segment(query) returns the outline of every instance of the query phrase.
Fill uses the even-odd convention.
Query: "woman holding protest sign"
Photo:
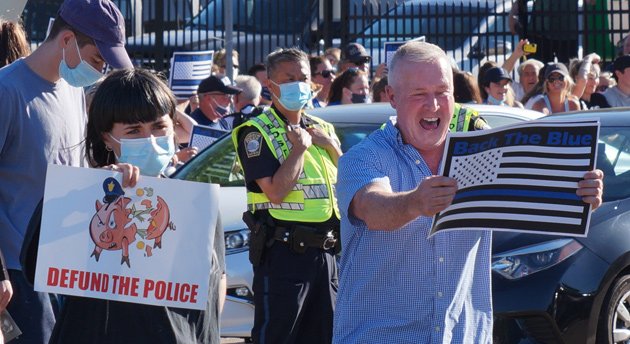
[[[87,159],[92,167],[105,168],[122,173],[122,188],[133,187],[142,176],[161,177],[175,153],[175,144],[173,120],[176,103],[174,96],[165,84],[153,74],[141,69],[126,69],[113,72],[100,85],[89,108],[86,147]],[[224,236],[220,221],[217,221],[213,248],[208,301],[205,310],[199,310],[147,305],[82,297],[67,297],[53,332],[51,343],[85,342],[90,343],[220,343],[218,322],[221,305],[225,294],[225,253]]]

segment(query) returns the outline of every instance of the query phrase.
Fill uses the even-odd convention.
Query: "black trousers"
[[[263,260],[259,266],[254,268],[254,288],[255,317],[252,338],[255,343],[265,344],[296,343],[331,343],[332,337],[333,316],[338,286],[338,275],[336,262],[333,250],[324,250],[310,247],[302,254],[293,252],[286,243],[275,242],[273,246],[266,249]]]

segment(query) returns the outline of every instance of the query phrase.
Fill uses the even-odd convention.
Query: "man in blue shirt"
[[[478,230],[440,232],[427,239],[433,216],[451,203],[458,186],[454,179],[437,175],[443,152],[450,119],[455,106],[453,94],[452,70],[445,52],[435,45],[422,42],[410,42],[398,49],[390,63],[387,96],[398,117],[389,121],[383,129],[375,132],[340,158],[337,191],[340,211],[342,215],[341,230],[343,249],[340,264],[339,288],[334,323],[334,343],[492,343],[492,313],[490,263],[491,251],[491,232]],[[577,193],[595,209],[601,204],[602,172],[597,170],[586,173]]]
[[[232,128],[231,122],[222,117],[231,113],[232,99],[235,94],[239,94],[242,90],[227,83],[230,79],[224,78],[226,81],[225,83],[222,78],[212,75],[201,82],[198,87],[197,93],[199,100],[199,107],[194,111],[190,115],[198,124],[221,130],[230,131]]]

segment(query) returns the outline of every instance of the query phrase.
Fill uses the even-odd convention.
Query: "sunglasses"
[[[313,76],[320,75],[324,78],[328,78],[332,75],[334,74],[334,70],[322,70],[324,71],[314,73]]]
[[[547,80],[550,83],[554,83],[555,81],[559,81],[563,82],[565,78],[564,77],[563,75],[561,75],[554,77],[552,76],[548,77]]]

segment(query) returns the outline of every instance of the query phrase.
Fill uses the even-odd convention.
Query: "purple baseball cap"
[[[115,68],[133,68],[133,65],[124,47],[125,41],[125,26],[124,19],[120,11],[112,1],[108,0],[65,0],[60,7],[58,14],[62,18],[75,29],[93,39],[101,55],[108,64]]]

